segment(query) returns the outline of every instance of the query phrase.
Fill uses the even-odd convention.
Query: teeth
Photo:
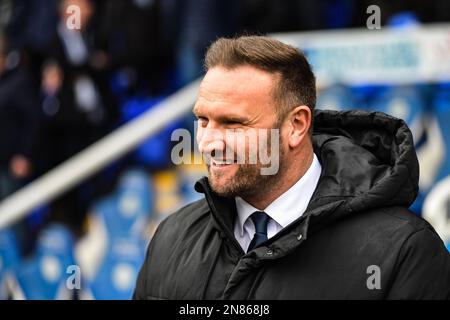
[[[214,164],[217,165],[223,165],[232,164],[233,162],[234,161],[228,160],[224,160],[226,161],[220,160],[213,160]]]

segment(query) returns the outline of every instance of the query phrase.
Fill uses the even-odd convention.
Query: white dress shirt
[[[281,230],[303,215],[309,203],[318,183],[322,169],[316,155],[314,154],[312,163],[304,175],[289,189],[279,197],[272,202],[268,207],[263,210],[259,210],[248,203],[240,197],[235,198],[238,216],[235,223],[234,230],[234,234],[237,240],[246,253],[255,232],[255,228],[253,222],[249,218],[254,211],[264,211],[270,218],[267,229],[267,235],[269,239]]]

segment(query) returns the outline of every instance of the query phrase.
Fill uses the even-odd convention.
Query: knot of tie
[[[255,228],[255,233],[253,238],[249,246],[248,251],[250,251],[254,248],[258,246],[262,243],[268,239],[267,236],[267,228],[270,217],[264,212],[260,211],[255,211],[251,216],[251,220],[253,221]]]

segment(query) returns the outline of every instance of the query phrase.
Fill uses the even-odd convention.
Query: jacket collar
[[[237,214],[236,206],[234,198],[227,198],[217,195],[210,187],[207,177],[203,177],[195,183],[195,190],[205,194],[205,198],[209,206],[214,222],[215,227],[219,230],[221,236],[226,237],[232,241],[235,247],[237,247],[242,254],[244,253],[234,236],[234,224]],[[258,248],[247,255],[253,257],[257,257],[261,260],[273,259],[281,257],[287,254],[293,250],[302,242],[307,238],[308,229],[310,220],[306,213],[266,242],[266,246]],[[267,246],[271,249],[273,253],[269,257],[266,253]]]

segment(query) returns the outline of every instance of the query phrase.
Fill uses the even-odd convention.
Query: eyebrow
[[[224,122],[227,121],[239,122],[243,123],[248,122],[248,119],[237,115],[225,115],[221,116],[217,116],[217,120]],[[199,116],[199,114],[201,114],[198,109],[198,107],[194,107],[192,111],[192,112],[195,116]]]
[[[248,121],[246,118],[244,118],[237,116],[232,115],[230,116],[219,116],[218,119],[222,121],[230,121],[244,123]]]

